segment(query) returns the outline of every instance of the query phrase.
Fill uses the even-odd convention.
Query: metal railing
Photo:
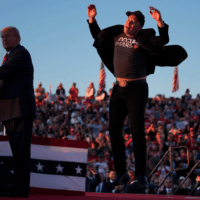
[[[180,188],[185,182],[187,179],[198,165],[199,165],[200,161],[200,159],[193,167],[190,171],[185,178],[176,189],[174,192],[174,194],[176,194]],[[191,195],[193,191],[194,192],[195,188],[194,186],[193,190],[192,189],[190,193]],[[197,185],[196,188],[198,187],[199,183],[195,184]]]
[[[161,164],[168,154],[170,155],[170,170],[163,180],[162,180],[153,192],[155,194],[157,191],[162,185],[169,175],[171,175],[171,181],[173,186],[173,171],[184,170],[188,168],[189,164],[189,151],[187,147],[185,146],[172,147],[170,146],[168,150],[161,159],[156,166],[151,172],[147,179],[148,179],[149,182],[152,175],[153,175],[159,166]],[[187,153],[187,168],[173,168],[172,164],[173,158],[172,160],[173,152],[176,149],[184,149],[182,148],[186,149]],[[175,194],[185,181],[186,179],[186,178],[181,182],[183,182],[180,187],[179,186],[174,193],[172,190],[172,194]],[[194,167],[197,166],[196,164]],[[190,175],[192,173],[191,171]]]

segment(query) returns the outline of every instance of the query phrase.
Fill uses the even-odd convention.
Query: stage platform
[[[129,199],[138,200],[154,200],[158,199],[163,200],[200,200],[200,197],[194,196],[187,196],[167,195],[153,195],[135,194],[121,194],[101,193],[91,193],[87,192],[83,193],[77,193],[77,195],[72,193],[67,195],[67,192],[65,195],[57,194],[59,195],[51,194],[34,194],[32,191],[28,199],[33,200],[123,200]],[[24,198],[18,198],[0,197],[0,199],[7,199],[11,200],[20,199],[26,199]]]

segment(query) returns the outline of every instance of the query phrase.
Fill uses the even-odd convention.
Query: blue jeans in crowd
[[[110,122],[109,127],[109,131],[111,143],[113,154],[114,162],[116,173],[126,173],[126,163],[125,148],[124,139],[122,133],[124,121],[128,113],[128,117],[130,124],[130,128],[132,136],[133,142],[133,147],[135,158],[135,176],[145,176],[146,172],[146,141],[144,131],[144,120],[145,108],[147,103],[148,97],[148,85],[145,80],[138,80],[133,82],[128,83],[125,87],[121,87],[117,84],[114,86],[111,97],[110,101],[109,112]]]

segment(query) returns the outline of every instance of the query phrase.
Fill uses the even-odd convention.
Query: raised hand
[[[150,11],[149,9],[149,12],[153,19],[157,20],[155,21],[160,21],[162,19],[160,11],[156,9],[153,7],[149,7]]]
[[[89,18],[89,22],[91,23],[95,21],[95,16],[97,15],[96,6],[92,4],[90,4],[87,8],[87,13]]]
[[[149,12],[152,18],[156,20],[158,24],[159,27],[164,27],[164,25],[161,14],[159,10],[154,8],[155,7],[149,7],[150,11],[149,9]]]

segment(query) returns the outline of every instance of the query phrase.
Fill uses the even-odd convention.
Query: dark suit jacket
[[[111,184],[110,180],[108,181],[106,181],[105,184],[105,191],[103,192],[108,193],[112,193],[112,192],[114,189],[114,187],[111,187],[110,184]]]
[[[137,183],[136,181],[131,184],[126,184],[124,188],[124,193],[132,193],[139,194],[143,194],[146,192],[144,191],[139,189],[138,181]]]
[[[95,175],[93,179],[88,179],[90,178],[86,177],[86,192],[95,192],[95,190],[97,186],[101,181],[101,179],[99,175],[99,173],[95,174]]]
[[[160,194],[158,195],[166,195],[167,193],[166,189],[164,189],[158,193]]]
[[[167,193],[166,187],[165,186],[163,190],[159,192],[159,195],[166,195]],[[174,188],[173,188],[172,191],[173,194],[176,189]]]
[[[34,93],[33,84],[33,73],[34,71],[32,62],[31,57],[28,51],[22,46],[19,43],[15,48],[11,50],[6,60],[0,68],[0,80],[3,79],[3,85],[0,89],[0,121],[4,121],[12,119],[19,117],[35,117],[36,113],[36,109]]]
[[[148,60],[147,75],[154,73],[156,65],[161,66],[176,66],[180,63],[187,58],[187,54],[185,50],[180,46],[177,45],[163,46],[168,43],[169,39],[168,32],[168,26],[166,23],[164,28],[158,28],[160,36],[155,36],[155,29],[143,29],[138,33],[137,37],[139,45],[139,48],[142,48],[148,52]],[[122,25],[118,25],[114,26],[101,30],[98,25],[96,21],[89,24],[90,31],[95,41],[93,45],[96,48],[99,55],[104,63],[110,71],[114,74],[113,58],[114,54],[114,37],[122,33],[124,26]]]
[[[104,180],[100,193],[105,193],[105,192],[106,188],[105,190],[106,184],[105,186],[105,182]],[[100,183],[96,186],[96,190],[98,186],[99,188],[99,185],[102,183]],[[97,192],[99,192],[98,190]]]

